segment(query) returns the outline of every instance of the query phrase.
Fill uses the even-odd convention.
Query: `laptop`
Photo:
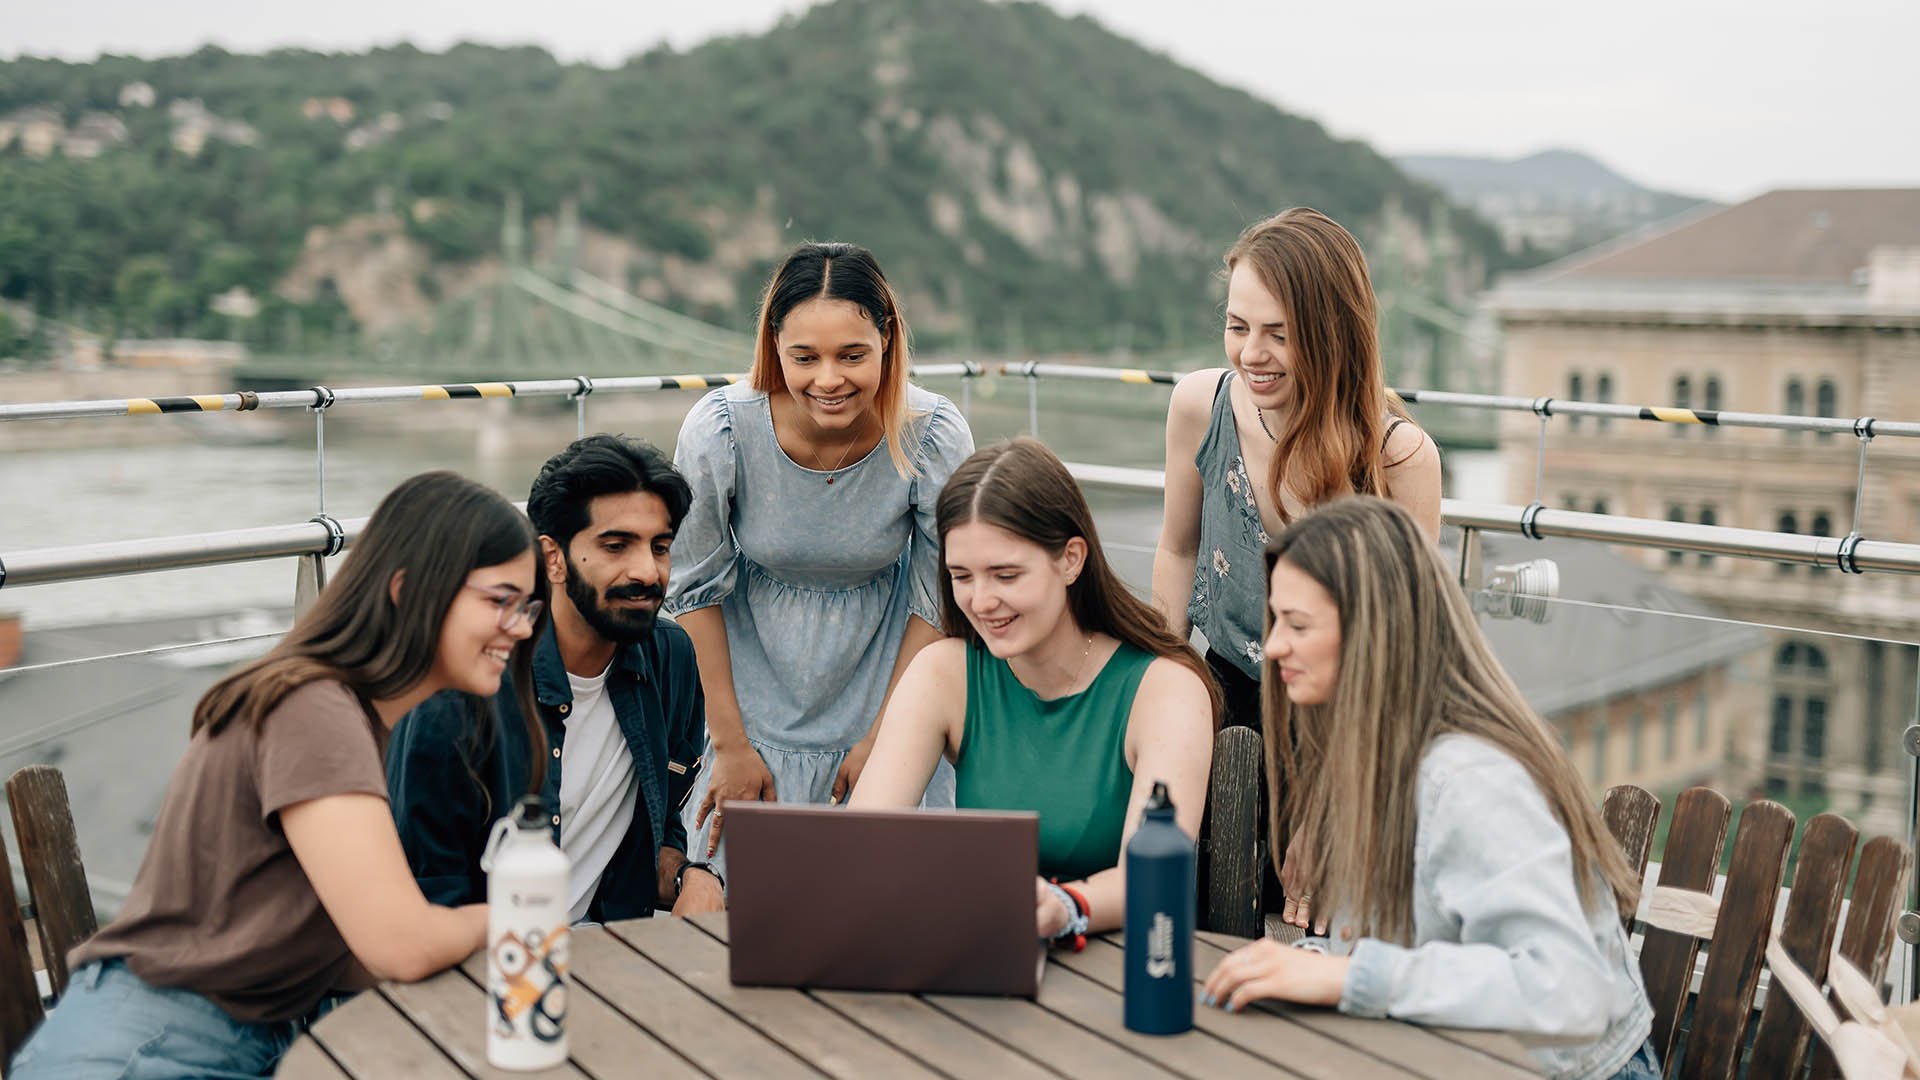
[[[725,805],[731,979],[735,984],[854,990],[1036,996],[1047,954],[1034,926],[1038,817],[1035,813],[952,810],[862,810],[816,805],[729,801]]]

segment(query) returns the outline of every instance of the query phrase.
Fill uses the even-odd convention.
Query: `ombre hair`
[[[766,287],[759,310],[755,356],[749,380],[753,388],[770,394],[788,389],[778,355],[778,336],[789,313],[806,301],[823,298],[851,302],[861,310],[882,335],[882,374],[872,407],[881,422],[884,440],[896,471],[905,478],[917,473],[908,444],[908,427],[911,417],[908,402],[908,328],[892,289],[870,251],[848,242],[805,242],[781,263]]]
[[[537,537],[529,520],[501,495],[452,471],[422,473],[401,483],[381,501],[339,572],[272,651],[217,683],[197,703],[191,730],[217,737],[233,723],[255,728],[291,692],[312,681],[331,678],[345,684],[365,704],[403,694],[426,678],[435,664],[446,614],[471,571],[504,563],[534,549]],[[515,644],[508,663],[534,755],[530,791],[540,790],[546,766],[545,732],[532,696],[532,656],[547,624],[544,612],[527,637]],[[534,596],[544,602],[548,590],[544,573],[534,573]],[[474,699],[485,728],[487,699]]]
[[[1221,694],[1205,662],[1186,640],[1173,634],[1159,611],[1130,592],[1114,573],[1098,538],[1093,517],[1080,488],[1060,460],[1041,441],[1021,436],[974,452],[952,474],[937,499],[936,519],[940,545],[940,585],[943,632],[977,647],[982,638],[958,604],[946,567],[947,539],[952,530],[975,521],[992,525],[1033,543],[1057,558],[1075,536],[1084,539],[1088,551],[1080,574],[1066,586],[1068,609],[1081,631],[1105,633],[1157,657],[1169,658],[1191,669],[1209,691],[1212,721],[1217,728],[1222,708]]]
[[[1268,550],[1268,573],[1282,560],[1319,584],[1335,602],[1341,637],[1332,689],[1324,704],[1291,704],[1273,658],[1262,667],[1263,721],[1271,789],[1272,853],[1276,867],[1283,861],[1285,825],[1306,843],[1315,911],[1353,911],[1362,934],[1403,943],[1411,937],[1418,768],[1433,739],[1450,732],[1472,735],[1496,746],[1522,765],[1569,836],[1576,888],[1591,907],[1601,886],[1622,917],[1635,911],[1640,884],[1553,730],[1528,705],[1485,641],[1463,592],[1407,510],[1377,497],[1349,497],[1304,515],[1276,538]]]
[[[1267,482],[1277,514],[1287,520],[1282,488],[1290,488],[1303,505],[1316,506],[1346,494],[1387,495],[1386,462],[1384,442],[1389,415],[1408,418],[1404,405],[1385,385],[1377,331],[1377,304],[1363,250],[1347,230],[1317,210],[1297,206],[1247,228],[1225,255],[1226,273],[1245,263],[1284,312],[1292,401],[1276,440]]]

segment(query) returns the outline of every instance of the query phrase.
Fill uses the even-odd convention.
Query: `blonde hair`
[[[1418,769],[1431,742],[1441,734],[1464,733],[1485,740],[1516,759],[1529,774],[1570,839],[1576,889],[1591,906],[1598,876],[1610,890],[1612,903],[1623,917],[1636,909],[1640,884],[1552,729],[1530,708],[1485,641],[1462,591],[1408,511],[1381,498],[1346,497],[1304,516],[1278,536],[1268,550],[1268,571],[1282,560],[1320,584],[1335,601],[1340,625],[1339,666],[1328,701],[1312,706],[1291,704],[1271,658],[1262,665],[1263,722],[1272,796],[1272,854],[1279,865],[1287,825],[1306,840],[1315,910],[1352,910],[1360,933],[1402,943],[1410,939]]]
[[[882,375],[873,404],[891,460],[900,476],[912,477],[917,471],[907,436],[912,415],[908,401],[908,329],[894,293],[870,251],[850,243],[809,241],[796,248],[773,274],[766,287],[759,310],[755,356],[749,379],[752,388],[768,393],[785,392],[787,386],[779,360],[777,338],[786,317],[803,302],[820,298],[843,300],[857,305],[882,335]]]
[[[1284,311],[1293,400],[1276,441],[1267,481],[1277,513],[1286,521],[1282,488],[1289,485],[1305,506],[1315,506],[1347,494],[1387,495],[1385,460],[1385,427],[1389,415],[1409,418],[1403,403],[1386,388],[1377,335],[1377,305],[1364,252],[1349,231],[1315,209],[1295,207],[1248,227],[1224,256],[1228,275],[1244,262]]]

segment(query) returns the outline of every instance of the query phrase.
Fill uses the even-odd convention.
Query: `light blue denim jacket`
[[[1342,1012],[1436,1025],[1509,1031],[1519,1038],[1545,1073],[1556,1080],[1596,1080],[1616,1074],[1649,1038],[1652,1014],[1636,960],[1611,900],[1589,908],[1575,887],[1569,837],[1520,762],[1482,739],[1455,733],[1434,739],[1419,769],[1411,948],[1366,937],[1354,943],[1339,1008]],[[1337,928],[1327,945],[1336,954],[1347,946]]]

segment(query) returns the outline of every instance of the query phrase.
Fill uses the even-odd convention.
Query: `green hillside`
[[[773,259],[803,237],[845,238],[872,246],[907,297],[921,342],[1057,350],[1185,348],[1217,338],[1218,256],[1245,223],[1288,204],[1316,205],[1358,232],[1384,275],[1446,306],[1478,287],[1503,258],[1493,232],[1368,148],[1184,68],[1083,18],[1067,19],[1038,4],[950,0],[834,0],[759,36],[718,39],[683,53],[658,48],[614,70],[559,63],[540,50],[460,46],[439,55],[404,47],[348,56],[289,51],[247,57],[209,48],[181,58],[0,62],[0,263],[0,296],[96,329],[241,337],[264,347],[292,319],[314,332],[351,328],[354,314],[328,286],[302,293],[286,286],[312,230],[390,208],[437,267],[454,266],[498,253],[502,205],[517,191],[531,220],[555,217],[569,200],[627,285],[706,320],[742,328]],[[232,324],[211,305],[237,285],[264,302],[262,314]],[[26,128],[54,117],[67,141],[38,157]],[[150,85],[154,104],[121,103],[129,85]],[[95,157],[75,137],[107,132]]]

